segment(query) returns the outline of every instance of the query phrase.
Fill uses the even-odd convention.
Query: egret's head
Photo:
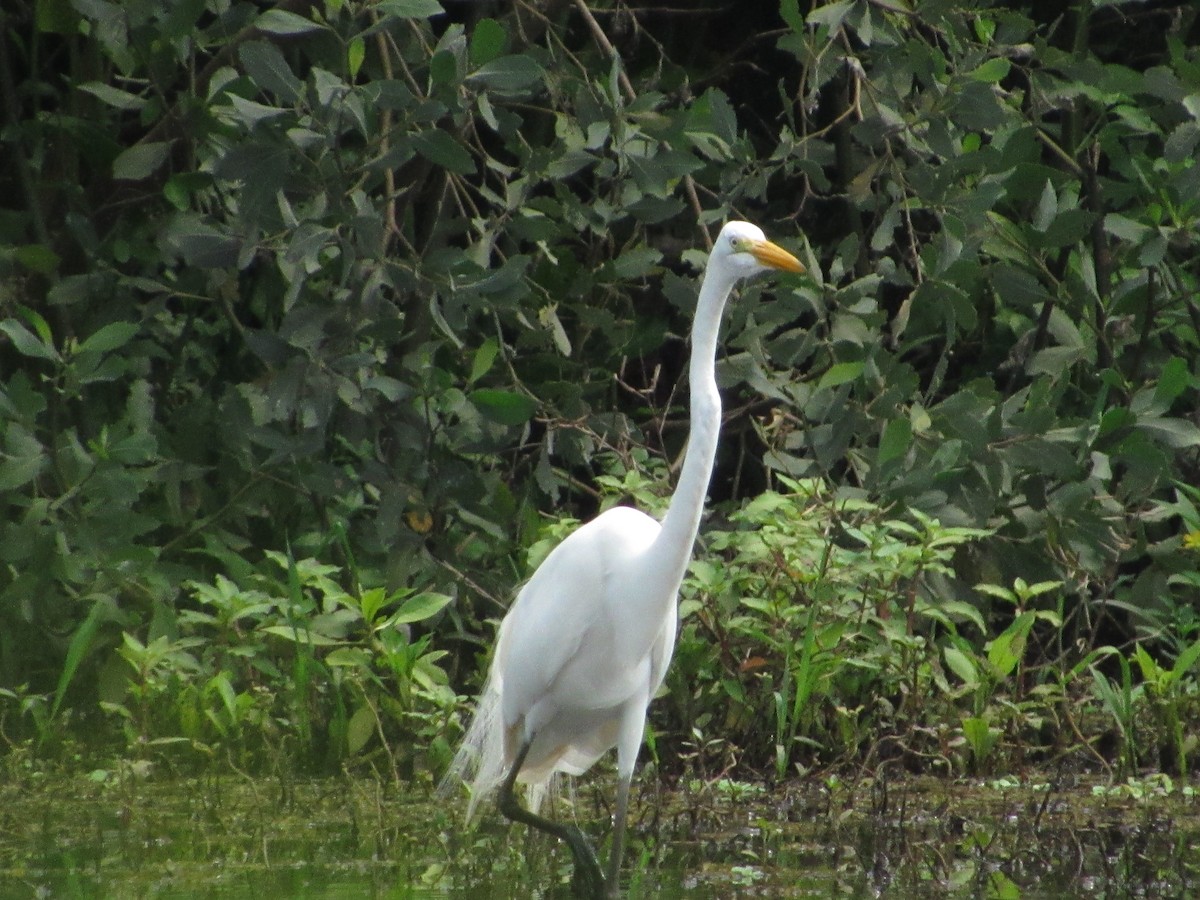
[[[736,277],[744,277],[768,270],[781,270],[791,272],[804,272],[805,268],[795,256],[767,239],[759,227],[745,221],[731,221],[722,228],[713,250],[710,265],[717,264],[729,269]]]

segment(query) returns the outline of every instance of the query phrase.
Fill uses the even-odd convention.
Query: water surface
[[[726,780],[693,784],[665,793],[650,778],[639,780],[624,874],[626,896],[666,898],[794,897],[1200,897],[1200,801],[1189,783],[1152,776],[1127,782],[1082,779],[886,780],[799,782],[773,790]],[[570,854],[488,812],[476,826],[464,827],[460,802],[434,802],[429,788],[363,778],[296,780],[231,776],[171,779],[132,770],[121,775],[23,776],[0,786],[0,897],[451,898],[568,896]],[[611,784],[600,778],[584,782],[558,809],[603,841]]]

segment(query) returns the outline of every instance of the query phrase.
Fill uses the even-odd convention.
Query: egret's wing
[[[576,656],[603,611],[601,607],[602,587],[598,561],[587,551],[591,543],[586,524],[553,550],[521,590],[516,601],[503,622],[494,670],[503,683],[505,722],[510,725],[530,710],[534,704],[547,695],[569,661]]]

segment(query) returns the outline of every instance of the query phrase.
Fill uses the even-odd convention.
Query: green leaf
[[[434,54],[430,62],[430,78],[433,83],[438,86],[455,84],[459,76],[459,59],[455,54],[445,51],[441,51]]]
[[[537,408],[537,401],[523,394],[498,389],[481,389],[471,392],[469,399],[484,416],[500,424],[511,426],[523,425],[533,416]]]
[[[43,316],[34,310],[27,308],[22,308],[21,311],[29,323],[34,327],[37,336],[43,343],[53,346],[53,333],[49,324]]]
[[[618,278],[626,280],[646,277],[651,274],[662,259],[662,253],[655,249],[647,247],[634,247],[622,253],[612,264],[613,271]]]
[[[967,655],[957,648],[952,646],[946,646],[942,652],[948,668],[963,681],[966,686],[973,687],[979,684],[979,677],[978,670],[974,663]]]
[[[1047,229],[1043,246],[1048,247],[1060,247],[1075,243],[1083,239],[1094,217],[1089,211],[1079,208],[1069,208],[1061,211],[1055,216]]]
[[[1134,656],[1141,670],[1144,681],[1152,685],[1160,691],[1170,679],[1168,671],[1162,668],[1158,664],[1141,645],[1137,644],[1134,649]]]
[[[354,755],[360,752],[367,744],[375,733],[376,717],[370,706],[361,706],[351,715],[346,727],[346,750],[349,755]]]
[[[141,180],[150,176],[167,161],[171,142],[148,142],[136,144],[119,154],[113,162],[113,177],[118,180]]]
[[[572,345],[569,337],[557,313],[557,304],[550,304],[539,309],[538,314],[539,323],[549,330],[556,347],[564,357],[570,357],[572,353]]]
[[[1165,142],[1163,148],[1163,158],[1170,163],[1181,163],[1193,159],[1196,154],[1197,145],[1200,144],[1200,126],[1195,122],[1185,122],[1175,128]],[[1192,96],[1200,103],[1200,94]]]
[[[1150,227],[1118,213],[1110,213],[1104,217],[1104,230],[1114,237],[1134,244],[1138,243],[1150,233]]]
[[[76,630],[70,641],[56,689],[50,715],[55,717],[81,663],[92,647],[95,636],[102,621],[108,618],[108,605],[100,600],[94,602],[87,617]]]
[[[825,26],[832,32],[841,26],[843,21],[856,5],[855,0],[837,0],[837,2],[830,3],[819,7],[808,13],[806,17],[806,23],[810,26]]]
[[[1010,260],[1019,265],[1024,265],[1028,262],[1029,254],[1028,241],[1020,228],[1009,219],[994,210],[988,210],[987,217],[995,233],[985,238],[983,247],[985,251],[1003,260]]]
[[[880,441],[877,459],[877,465],[882,466],[891,460],[903,457],[907,453],[912,441],[912,428],[910,420],[903,416],[888,422]]]
[[[1058,591],[1062,586],[1062,582],[1058,580],[1049,580],[1037,582],[1031,585],[1025,585],[1022,579],[1017,578],[1014,584],[1023,600],[1027,600],[1041,595]]]
[[[1008,74],[1011,68],[1011,61],[1001,57],[997,57],[988,60],[969,73],[969,77],[980,82],[994,84],[1003,80]]]
[[[336,646],[339,641],[300,625],[295,626],[287,625],[270,625],[258,629],[264,633],[274,635],[296,643],[317,646]]]
[[[324,29],[324,25],[289,11],[281,9],[270,9],[263,13],[254,23],[256,28],[260,31],[284,36],[301,34]]]
[[[260,89],[273,93],[286,102],[295,102],[300,96],[304,83],[295,75],[277,46],[266,41],[251,41],[242,45],[237,52],[243,67],[252,80]]]
[[[324,660],[325,664],[331,667],[341,667],[353,669],[370,670],[372,663],[372,657],[368,652],[359,647],[338,647],[329,651]]]
[[[823,374],[818,383],[818,390],[833,388],[853,381],[861,375],[864,369],[864,363],[860,361],[852,361],[834,364]]]
[[[25,356],[42,359],[53,362],[61,362],[61,357],[54,346],[41,340],[29,331],[18,321],[12,318],[0,322],[0,330],[10,338],[16,350]]]
[[[474,160],[463,144],[448,133],[439,129],[433,129],[414,134],[412,139],[414,147],[420,155],[454,173],[465,175],[474,173],[476,169]]]
[[[485,276],[476,281],[460,283],[460,289],[465,290],[469,289],[485,295],[495,294],[512,289],[516,285],[520,283],[531,261],[531,257],[521,254],[512,255],[499,269],[489,270]]]
[[[1172,675],[1177,680],[1190,671],[1200,659],[1200,640],[1197,640],[1183,651],[1177,658],[1171,670]]]
[[[1044,349],[1036,353],[1027,363],[1026,370],[1030,375],[1046,375],[1052,377],[1060,377],[1074,365],[1085,358],[1085,348],[1078,346],[1058,346]]]
[[[451,602],[452,598],[445,594],[430,592],[423,592],[407,599],[396,613],[388,619],[390,625],[410,624],[428,619],[435,615]]]
[[[994,744],[995,736],[989,727],[986,719],[979,717],[969,717],[963,719],[962,725],[964,736],[976,752],[985,751]]]
[[[482,92],[477,95],[476,104],[478,109],[488,127],[494,131],[499,131],[500,127],[500,122],[489,99],[487,94]]]
[[[390,16],[401,18],[428,18],[435,15],[443,14],[445,11],[436,0],[382,0],[376,8]]]
[[[136,111],[142,109],[147,101],[142,97],[100,82],[89,82],[79,86],[79,90],[92,94],[106,104],[114,108],[126,111]]]
[[[221,701],[226,713],[233,722],[237,722],[237,693],[231,681],[227,672],[221,671],[216,674],[208,683],[207,687],[217,694]]]
[[[1036,210],[1034,215],[1033,226],[1037,231],[1043,233],[1049,228],[1058,212],[1058,199],[1051,181],[1047,179]]]
[[[359,608],[363,618],[368,625],[373,624],[379,612],[388,602],[390,598],[386,590],[380,586],[363,592],[358,600]]]
[[[38,477],[48,461],[48,457],[43,446],[35,437],[19,424],[14,422],[9,424],[5,434],[4,451],[0,456],[0,492],[14,490],[28,484]]]
[[[987,628],[982,615],[974,605],[961,601],[944,598],[938,598],[935,608],[951,621],[960,622],[968,622],[976,626],[981,633],[986,632]],[[985,536],[987,532],[980,531],[979,536]],[[934,541],[935,547],[938,542]]]
[[[197,194],[211,187],[214,181],[213,176],[208,173],[186,172],[173,175],[165,182],[163,189],[164,198],[173,206],[181,212],[186,212],[192,208],[192,198]],[[161,285],[153,292],[161,292],[167,289]],[[126,284],[131,282],[126,278]]]
[[[16,247],[13,254],[17,262],[31,271],[44,275],[51,275],[56,272],[61,261],[60,256],[49,247],[43,244],[26,244]]]
[[[472,65],[481,66],[503,55],[507,47],[508,37],[506,32],[502,25],[493,18],[484,18],[477,22],[471,35],[469,51],[469,58]]]
[[[1027,611],[1017,615],[1005,630],[987,644],[988,660],[997,676],[1002,678],[1007,677],[1024,657],[1027,637],[1036,619],[1034,612]]]
[[[1172,356],[1162,367],[1154,392],[1154,404],[1164,410],[1189,387],[1192,380],[1190,370],[1186,361],[1180,357]]]
[[[240,243],[232,237],[215,234],[188,234],[180,236],[178,240],[184,257],[187,262],[200,268],[224,268],[235,264]]]
[[[481,66],[468,76],[468,80],[480,82],[487,87],[500,91],[515,91],[540,81],[545,73],[541,66],[529,56],[521,55],[508,55],[491,61]]]
[[[1173,450],[1184,450],[1200,446],[1200,426],[1186,419],[1162,417],[1145,419],[1137,421],[1137,429],[1149,434],[1156,441]]]
[[[805,23],[804,18],[799,9],[799,4],[798,0],[781,0],[780,5],[780,16],[787,25],[796,33],[801,34],[805,31]]]
[[[350,43],[347,49],[347,62],[349,74],[351,79],[356,78],[365,59],[365,41],[360,37],[355,37]]]
[[[236,95],[228,95],[228,105],[217,108],[224,117],[244,126],[250,128],[264,121],[284,115],[288,110],[281,107],[272,106],[246,99]]]
[[[499,343],[493,338],[488,337],[484,342],[474,353],[471,370],[467,383],[473,384],[486,374],[492,367],[499,352]]]
[[[116,349],[128,343],[140,330],[140,324],[129,322],[113,322],[101,328],[88,337],[80,346],[78,350],[79,355],[87,352],[102,354]]]

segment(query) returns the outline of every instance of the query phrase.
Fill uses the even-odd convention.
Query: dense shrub
[[[250,583],[275,551],[331,562],[346,598],[376,587],[455,601],[404,638],[439,646],[425,697],[439,697],[443,669],[464,686],[549,514],[587,517],[598,507],[597,475],[611,476],[606,496],[662,496],[687,433],[681,375],[697,267],[713,227],[731,214],[752,218],[807,259],[812,278],[744,292],[728,316],[721,373],[729,410],[713,497],[721,510],[757,510],[801,480],[871,507],[870,534],[971,534],[959,553],[879,587],[859,681],[828,693],[832,707],[799,711],[786,664],[846,615],[838,579],[789,598],[782,629],[738,649],[758,674],[739,683],[697,619],[723,564],[748,566],[747,585],[779,582],[736,529],[711,543],[690,584],[681,661],[698,685],[660,724],[687,734],[734,694],[755,709],[779,695],[774,757],[786,770],[805,740],[860,751],[873,724],[925,727],[917,718],[895,719],[915,690],[971,702],[959,734],[979,756],[998,724],[980,695],[1025,704],[1031,684],[1065,683],[1057,703],[1094,676],[1099,707],[1135,650],[1166,672],[1198,636],[1197,397],[1200,80],[1196,10],[1189,4],[922,4],[914,11],[866,0],[645,11],[618,4],[475,4],[417,0],[137,4],[49,0],[16,4],[2,19],[5,122],[0,148],[3,292],[0,407],[0,678],[15,718],[44,736],[69,711],[91,715],[101,697],[129,711],[123,682],[81,676],[132,669],[137,650],[204,636],[194,584]],[[343,703],[317,707],[316,728],[343,735],[355,703],[401,689],[396,672],[367,667],[366,694],[324,671]],[[1030,620],[1019,586],[1047,585]],[[892,706],[853,713],[856,700],[874,691]],[[721,604],[778,603],[740,588]],[[371,650],[369,625],[338,638]],[[729,740],[761,745],[762,735],[733,728]],[[895,666],[871,653],[906,645]],[[294,712],[268,717],[307,734]],[[819,519],[833,502],[799,507]],[[847,538],[817,527],[832,548]],[[252,629],[282,627],[264,614]]]

